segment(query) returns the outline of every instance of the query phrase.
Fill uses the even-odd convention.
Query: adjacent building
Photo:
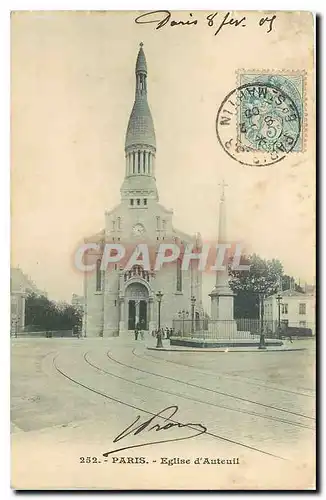
[[[316,316],[315,305],[315,293],[313,288],[307,288],[308,291],[304,293],[296,291],[292,285],[289,290],[281,291],[266,298],[264,302],[264,320],[269,323],[274,332],[277,330],[279,318],[279,308],[278,304],[280,301],[280,320],[282,324],[291,327],[308,328],[312,330],[312,334],[315,335],[315,320]],[[281,300],[276,299],[280,296]]]
[[[25,326],[25,304],[26,296],[31,292],[41,295],[47,296],[46,292],[39,289],[29,276],[24,273],[21,268],[17,267],[15,268],[11,268],[11,275],[10,279],[11,291],[11,331],[15,332],[23,330]]]

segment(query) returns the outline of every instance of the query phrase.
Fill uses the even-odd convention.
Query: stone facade
[[[191,310],[191,296],[196,298],[195,313],[202,315],[202,276],[195,261],[187,270],[180,270],[180,260],[166,264],[158,271],[154,271],[154,262],[151,261],[151,269],[146,271],[141,262],[137,262],[133,268],[127,271],[118,263],[108,268],[85,273],[84,280],[84,334],[88,336],[110,336],[128,334],[138,322],[142,329],[150,331],[158,327],[158,303],[156,295],[159,290],[163,293],[161,305],[161,327],[172,327],[172,321],[180,310]],[[175,229],[173,225],[173,212],[160,204],[155,176],[156,160],[156,141],[153,121],[147,99],[147,67],[144,52],[141,45],[136,64],[136,88],[135,99],[127,129],[125,145],[125,176],[121,189],[121,203],[113,209],[105,213],[105,229],[85,241],[98,243],[103,248],[106,243],[120,243],[126,248],[134,248],[141,243],[146,243],[155,257],[161,243],[176,243],[181,249],[190,244],[195,248],[200,248],[201,242],[199,234],[192,236]]]

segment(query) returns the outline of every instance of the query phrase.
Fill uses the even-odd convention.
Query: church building
[[[152,331],[158,327],[159,315],[161,327],[172,327],[173,320],[186,314],[189,319],[202,317],[202,274],[198,269],[198,264],[194,259],[188,269],[181,269],[182,255],[175,261],[164,265],[161,269],[156,271],[153,265],[150,270],[145,270],[141,260],[128,271],[118,263],[105,270],[101,269],[100,257],[96,262],[96,271],[84,273],[84,335],[89,336],[111,336],[131,334],[137,324],[144,330]],[[127,247],[145,242],[156,253],[162,242],[173,242],[181,248],[190,245],[200,250],[201,242],[199,234],[191,236],[173,227],[173,211],[167,209],[159,203],[159,196],[155,176],[156,168],[160,168],[159,157],[156,165],[157,152],[154,123],[148,103],[147,66],[143,47],[140,43],[135,72],[135,98],[125,137],[125,176],[120,190],[121,198],[119,205],[105,213],[105,228],[93,237],[84,240],[98,242],[101,247],[110,242],[115,242]],[[159,305],[159,291],[163,294]]]

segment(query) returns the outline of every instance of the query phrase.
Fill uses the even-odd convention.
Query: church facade
[[[84,334],[88,336],[110,336],[123,335],[134,330],[137,323],[144,330],[152,331],[158,327],[159,305],[157,293],[163,293],[160,305],[160,327],[172,327],[173,320],[186,314],[189,319],[198,318],[203,315],[202,296],[202,274],[194,259],[188,269],[182,269],[182,249],[179,258],[157,270],[152,266],[149,270],[144,268],[141,259],[129,270],[117,263],[106,270],[101,269],[101,259],[96,260],[96,268],[94,272],[86,272],[84,276]],[[106,243],[118,243],[126,247],[134,247],[144,242],[156,254],[162,243],[172,242],[184,250],[185,246],[201,249],[200,234],[190,235],[176,229],[173,225],[173,211],[167,209],[159,203],[159,195],[156,183],[156,141],[154,125],[147,98],[147,65],[142,43],[137,56],[135,75],[135,98],[126,133],[125,144],[125,176],[120,190],[121,198],[119,205],[105,213],[105,228],[95,235],[95,240],[103,249]],[[94,241],[94,237],[85,241]]]

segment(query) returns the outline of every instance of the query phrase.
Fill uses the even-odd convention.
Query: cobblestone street
[[[50,489],[54,480],[62,488],[72,487],[78,476],[79,487],[128,488],[190,488],[199,481],[203,488],[247,487],[258,488],[311,488],[314,484],[314,471],[307,465],[314,462],[315,420],[315,340],[294,341],[293,346],[302,350],[273,352],[188,352],[158,351],[145,349],[155,345],[154,338],[148,337],[143,341],[116,339],[12,339],[12,437],[13,457],[12,486],[24,488],[43,487]],[[137,434],[121,435],[137,419],[138,426],[158,414],[150,426],[158,425],[152,431],[149,426]],[[168,465],[163,459],[173,459],[190,460],[190,464]],[[234,460],[233,466],[226,462],[203,465],[205,457],[211,460]],[[122,457],[129,457],[129,464],[119,463]],[[130,463],[137,458],[142,457],[145,463]],[[170,429],[157,429],[169,422]],[[176,422],[189,425],[172,426]],[[198,432],[199,428],[206,428],[206,432]],[[91,457],[92,463],[87,463],[86,457]],[[167,469],[170,478],[167,484]]]

